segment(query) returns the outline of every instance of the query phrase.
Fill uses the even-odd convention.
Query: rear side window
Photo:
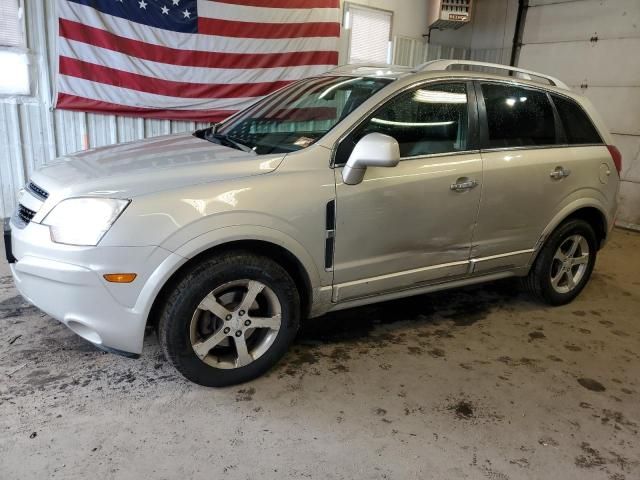
[[[487,148],[500,148],[551,145],[556,144],[556,130],[553,109],[546,93],[509,85],[483,84],[482,89],[486,109],[488,128],[488,143]]]
[[[552,95],[552,98],[564,127],[564,130],[569,144],[599,144],[603,143],[600,135],[587,115],[581,107],[572,101],[556,95]]]

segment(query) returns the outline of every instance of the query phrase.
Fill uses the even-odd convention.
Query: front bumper
[[[49,228],[33,222],[22,228],[17,228],[13,224],[8,240],[10,244],[8,250],[15,259],[10,265],[15,284],[21,295],[38,308],[64,324],[77,334],[101,348],[123,354],[137,354],[141,352],[147,317],[157,289],[153,283],[158,281],[158,271],[167,270],[167,263],[177,263],[176,255],[159,247],[81,247],[56,244],[50,240]],[[132,283],[126,284],[108,283],[102,276],[107,273],[119,273],[130,272],[138,275]]]

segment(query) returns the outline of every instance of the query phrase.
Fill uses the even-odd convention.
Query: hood
[[[259,156],[209,142],[195,137],[190,134],[178,134],[89,150],[61,157],[54,162],[42,168],[32,176],[32,181],[56,199],[87,195],[120,198],[129,198],[163,190],[210,182],[269,173],[275,170],[284,158],[284,154]]]

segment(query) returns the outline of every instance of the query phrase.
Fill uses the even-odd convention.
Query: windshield
[[[263,99],[230,120],[222,124],[216,129],[212,128],[198,136],[210,141],[261,154],[292,152],[307,147],[319,139],[351,112],[367,99],[393,80],[386,78],[372,78],[341,76],[325,76],[301,80]]]

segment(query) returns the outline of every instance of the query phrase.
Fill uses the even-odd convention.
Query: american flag
[[[338,61],[339,15],[339,0],[58,0],[59,33],[58,46],[57,108],[155,118],[206,121],[219,121],[254,102],[261,97],[301,78],[325,72]]]

